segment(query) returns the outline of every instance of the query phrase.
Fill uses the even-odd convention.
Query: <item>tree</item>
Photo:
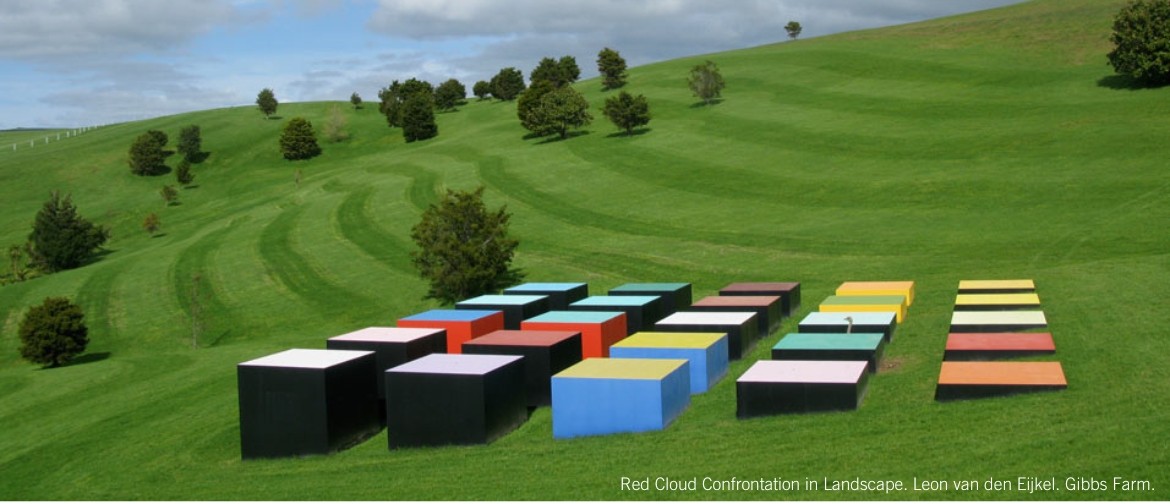
[[[128,163],[132,173],[136,175],[155,175],[163,172],[167,169],[165,163],[166,155],[163,149],[166,143],[166,135],[158,131],[152,130],[138,136],[132,144],[129,150],[129,158]]]
[[[455,79],[449,79],[436,88],[434,94],[435,105],[441,110],[452,110],[458,105],[464,101],[466,97],[466,88],[461,82]]]
[[[713,99],[720,97],[722,89],[726,86],[717,66],[714,62],[708,60],[703,64],[695,66],[691,71],[688,79],[688,83],[695,96],[703,99],[706,104],[710,105]]]
[[[311,123],[302,117],[293,117],[284,127],[279,141],[283,157],[287,160],[301,160],[310,159],[320,154],[321,150],[319,146]]]
[[[160,189],[159,194],[164,200],[166,206],[170,206],[176,203],[178,199],[178,190],[173,186],[169,185],[165,185]]]
[[[425,140],[438,135],[438,129],[435,121],[433,96],[429,93],[415,93],[408,98],[402,108],[402,124],[404,140],[409,143],[420,140]]]
[[[76,208],[68,195],[61,199],[59,192],[54,191],[36,216],[29,239],[30,244],[29,256],[33,264],[39,269],[47,273],[75,268],[89,261],[109,238],[109,231],[104,227],[96,226],[78,214]]]
[[[381,90],[379,94],[381,101],[380,109],[387,119],[387,123],[391,128],[403,126],[403,107],[406,101],[413,95],[423,93],[430,95],[434,95],[434,88],[430,83],[412,78],[403,83],[396,80],[388,87]]]
[[[447,190],[446,194],[438,204],[431,204],[423,214],[421,220],[412,228],[411,237],[419,249],[411,252],[412,261],[422,278],[430,282],[427,298],[436,299],[446,304],[488,293],[497,292],[502,288],[517,283],[523,275],[510,267],[518,241],[508,237],[509,215],[505,205],[494,211],[488,211],[483,201],[484,186],[472,192]]]
[[[195,176],[191,169],[191,164],[187,159],[183,159],[179,164],[176,170],[176,180],[180,186],[185,187],[190,186],[194,180]]]
[[[599,52],[597,62],[599,72],[603,79],[603,89],[606,90],[619,88],[625,85],[627,76],[627,66],[626,62],[617,51],[611,49],[607,47]]]
[[[23,359],[47,367],[56,367],[67,363],[84,351],[88,344],[88,330],[84,322],[84,314],[81,308],[65,297],[50,297],[45,299],[41,305],[33,307],[25,314],[18,329],[21,342],[20,352]]]
[[[331,142],[335,143],[343,141],[349,138],[349,134],[346,128],[348,120],[338,105],[332,105],[329,110],[327,119],[324,128],[325,137]]]
[[[556,87],[562,87],[574,82],[579,78],[580,70],[575,60],[572,56],[565,56],[558,60],[548,57],[543,58],[533,70],[530,75],[530,85],[540,81],[546,81],[551,83]]]
[[[491,84],[485,81],[480,80],[476,82],[473,86],[472,91],[474,95],[478,100],[482,101],[487,99],[491,94]]]
[[[634,128],[648,124],[651,119],[647,99],[642,95],[633,96],[623,90],[619,95],[607,99],[604,108],[604,114],[619,128],[625,130],[627,135],[632,135]]]
[[[144,230],[150,234],[153,237],[161,227],[161,221],[157,214],[151,211],[145,218],[142,225]]]
[[[563,139],[567,138],[569,130],[588,125],[592,120],[592,115],[588,112],[589,104],[581,94],[571,87],[567,86],[548,92],[542,97],[538,106],[529,114],[525,126],[535,133],[540,136],[550,135],[556,133]]]
[[[503,101],[509,101],[515,99],[519,94],[525,90],[525,84],[523,78],[523,74],[517,69],[513,67],[509,67],[500,70],[498,74],[491,79],[491,94],[496,98]]]
[[[797,39],[802,31],[802,27],[800,23],[796,21],[789,21],[784,27],[790,39],[793,40]]]
[[[546,80],[535,80],[520,96],[517,102],[517,114],[523,126],[527,129],[534,132],[540,127],[535,124],[539,120],[533,112],[541,105],[541,99],[550,92],[556,89],[555,84]]]
[[[268,88],[265,88],[259,92],[256,102],[262,113],[264,113],[266,119],[276,112],[278,106],[278,102],[272,90]]]
[[[29,244],[26,242],[25,246],[17,245],[11,245],[8,250],[8,254],[10,265],[10,273],[13,281],[19,282],[24,281],[27,277],[28,273],[25,260],[29,250]]]
[[[182,155],[184,160],[191,162],[196,162],[202,152],[201,135],[200,127],[196,125],[191,125],[183,128],[180,132],[177,148],[178,153]]]
[[[1108,60],[1118,74],[1127,76],[1146,86],[1161,86],[1170,84],[1170,0],[1135,0],[1123,7],[1114,18],[1112,35],[1110,39],[1116,46],[1108,55]]]
[[[362,105],[362,99],[358,93],[355,92],[351,94],[350,101],[355,110],[360,109]]]

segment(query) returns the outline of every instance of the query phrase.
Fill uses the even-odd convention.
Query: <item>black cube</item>
[[[755,341],[759,338],[757,316],[755,312],[677,312],[659,321],[655,327],[657,331],[674,332],[726,333],[728,337],[728,360],[736,360],[747,354]]]
[[[510,432],[527,420],[527,413],[523,356],[432,354],[386,371],[386,417],[389,448],[450,445],[457,444],[486,444]]]
[[[692,285],[688,283],[627,283],[609,290],[608,295],[661,296],[660,316],[664,317],[689,307],[692,301]]]
[[[246,362],[237,365],[241,446],[242,459],[285,457],[328,453],[340,450],[357,443],[379,432],[381,428],[376,381],[371,379],[377,365],[374,352],[362,351],[293,349]]]
[[[588,296],[588,287],[586,283],[565,283],[533,282],[511,287],[504,290],[504,294],[539,295],[548,295],[549,311],[561,311],[566,309],[569,304],[582,299]]]

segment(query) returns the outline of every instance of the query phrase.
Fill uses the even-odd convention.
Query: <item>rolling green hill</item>
[[[70,193],[82,214],[113,229],[108,255],[83,268],[0,287],[0,500],[747,499],[1170,499],[1170,400],[1164,301],[1170,293],[1170,199],[1168,89],[1127,89],[1106,64],[1109,26],[1121,1],[1041,0],[1005,8],[920,23],[675,60],[632,69],[627,90],[648,96],[654,118],[646,133],[626,138],[602,118],[599,80],[576,85],[594,105],[595,123],[568,141],[525,140],[512,103],[476,102],[438,116],[440,137],[408,145],[371,105],[348,113],[351,138],[308,162],[286,163],[278,153],[279,120],[266,121],[254,107],[228,108],[109,126],[31,149],[0,150],[0,245],[23,243],[36,212],[53,189]],[[327,458],[240,462],[235,364],[290,347],[323,348],[325,338],[433,307],[409,262],[409,228],[445,188],[468,189],[485,184],[489,205],[508,204],[519,245],[517,263],[533,281],[586,281],[594,294],[630,281],[687,281],[699,299],[734,281],[801,281],[806,302],[782,334],[844,280],[915,280],[917,299],[858,412],[736,420],[734,379],[769,350],[780,335],[769,336],[665,432],[553,441],[549,409],[539,409],[521,429],[488,446],[387,451],[385,433]],[[1064,392],[940,404],[932,400],[957,283],[962,278],[1035,278],[1070,385]],[[623,492],[621,477],[683,479],[919,479],[1058,478],[1056,492]],[[45,371],[19,360],[16,327],[27,308],[52,295],[70,296],[84,307],[91,332],[90,348],[79,364]],[[157,190],[174,177],[133,177],[125,162],[130,142],[146,129],[162,129],[173,138],[188,124],[201,125],[207,160],[195,168],[197,187],[181,191],[180,205],[165,208]],[[719,64],[728,84],[721,104],[699,107],[684,83],[688,69],[708,58]],[[1064,490],[1067,477],[1148,480],[1153,489],[1139,492]],[[281,104],[279,117],[305,116],[321,127],[331,103]],[[193,288],[200,290],[207,328],[194,350],[188,318]],[[151,238],[140,227],[147,212],[159,213],[165,235]]]

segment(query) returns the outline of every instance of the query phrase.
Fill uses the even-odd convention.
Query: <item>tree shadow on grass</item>
[[[635,128],[629,135],[625,131],[621,131],[606,135],[606,138],[625,138],[641,136],[652,131],[652,128]]]
[[[1164,85],[1152,84],[1135,79],[1131,76],[1116,74],[1112,74],[1098,79],[1097,84],[1100,87],[1122,91],[1136,91],[1150,89],[1157,89],[1167,87]]]
[[[96,352],[94,353],[88,353],[81,355],[62,365],[55,368],[51,367],[42,367],[41,370],[45,370],[56,369],[87,364],[102,361],[107,359],[111,356],[111,352]]]
[[[164,233],[157,233],[152,235],[151,238],[153,239],[167,236],[167,233],[163,232]]]
[[[212,152],[199,152],[192,156],[190,160],[192,164],[199,164],[207,160],[210,156]]]
[[[564,138],[559,135],[555,135],[538,142],[537,145],[542,145],[554,143],[592,134],[590,131],[573,131],[568,133]]]
[[[696,102],[689,107],[693,109],[704,108],[710,106],[714,106],[722,103],[725,100],[721,98],[717,98],[709,101],[704,101]]]

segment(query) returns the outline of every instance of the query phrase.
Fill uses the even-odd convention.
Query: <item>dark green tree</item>
[[[259,92],[256,103],[263,114],[268,118],[277,111],[278,102],[272,90],[268,88],[265,88]]]
[[[524,126],[540,136],[556,134],[562,139],[567,138],[569,131],[589,124],[592,120],[587,100],[578,92],[569,85],[549,92],[542,96],[539,104],[528,116]]]
[[[688,83],[695,96],[705,101],[705,104],[710,105],[714,99],[720,97],[725,85],[723,78],[717,66],[714,62],[708,60],[704,64],[693,66],[688,79]]]
[[[624,90],[617,95],[606,100],[604,110],[605,116],[619,128],[625,130],[627,135],[632,135],[635,128],[648,124],[651,118],[647,99],[642,95],[633,96]]]
[[[491,79],[491,95],[497,99],[504,101],[509,101],[515,99],[519,94],[525,90],[525,85],[522,73],[517,69],[513,67],[509,67],[500,70],[498,74]]]
[[[1123,7],[1114,18],[1112,35],[1110,39],[1116,47],[1107,55],[1110,63],[1118,74],[1125,75],[1146,86],[1161,86],[1170,84],[1170,0],[1134,0]]]
[[[402,107],[402,124],[404,140],[409,143],[420,140],[425,140],[437,136],[438,130],[435,120],[433,96],[429,93],[416,93],[409,96]]]
[[[130,147],[128,163],[132,173],[140,176],[161,174],[166,170],[165,160],[167,155],[163,150],[166,144],[166,135],[160,131],[152,130],[138,136]]]
[[[434,92],[434,97],[435,105],[441,110],[452,110],[458,105],[464,102],[466,95],[466,88],[461,82],[455,79],[449,79],[437,87]]]
[[[388,87],[382,89],[379,94],[381,101],[380,109],[387,119],[388,124],[391,128],[403,127],[403,106],[410,97],[416,94],[422,93],[433,95],[434,89],[430,83],[413,78],[401,83],[396,80]],[[433,96],[431,102],[433,105]]]
[[[362,99],[358,93],[355,92],[351,94],[350,101],[355,110],[360,109],[362,105]]]
[[[195,176],[191,168],[191,162],[184,158],[179,164],[176,170],[176,180],[180,186],[185,187],[190,186],[194,180]]]
[[[573,83],[579,78],[580,70],[573,56],[565,56],[558,60],[548,57],[543,58],[533,70],[530,75],[530,85],[540,81],[546,81],[551,83],[556,87],[562,87]]]
[[[49,273],[79,267],[93,258],[97,251],[109,238],[109,231],[104,227],[96,226],[78,214],[76,208],[68,195],[63,198],[55,190],[36,216],[29,239],[31,246],[29,253],[32,264],[43,272]]]
[[[562,86],[574,83],[580,78],[580,69],[575,59],[575,57],[566,55],[562,57],[558,60],[558,67],[560,68],[562,81]]]
[[[183,156],[184,160],[192,163],[197,162],[202,152],[201,128],[197,125],[191,125],[183,128],[180,132],[177,147],[178,153]]]
[[[20,352],[23,359],[47,367],[55,367],[68,363],[76,356],[84,352],[88,344],[88,330],[84,321],[84,314],[81,308],[65,297],[49,297],[44,300],[42,304],[31,308],[22,319],[18,330],[21,343]]]
[[[473,86],[472,91],[474,95],[477,99],[481,101],[485,100],[490,97],[491,93],[491,84],[486,81],[481,81],[476,82]]]
[[[599,52],[597,61],[599,73],[601,74],[603,81],[603,89],[606,90],[620,88],[626,84],[627,72],[627,66],[626,62],[617,51],[611,49],[607,47]]]
[[[523,126],[527,129],[534,132],[541,128],[535,124],[540,119],[533,113],[540,105],[543,97],[550,92],[556,89],[555,84],[546,80],[535,80],[531,84],[520,96],[517,102],[517,114]]]
[[[797,39],[801,33],[802,27],[800,23],[796,21],[789,21],[784,28],[786,30],[788,37],[792,40]]]
[[[494,292],[518,282],[524,275],[510,267],[518,241],[508,236],[509,215],[505,205],[494,211],[488,211],[483,201],[484,186],[472,192],[448,190],[439,203],[430,205],[419,222],[412,228],[411,237],[419,249],[411,252],[412,261],[423,279],[429,281],[430,287],[426,297],[448,304],[480,295]]]
[[[294,117],[285,124],[279,142],[283,157],[288,160],[301,160],[310,159],[320,154],[321,150],[317,142],[316,135],[311,122],[301,117]]]

